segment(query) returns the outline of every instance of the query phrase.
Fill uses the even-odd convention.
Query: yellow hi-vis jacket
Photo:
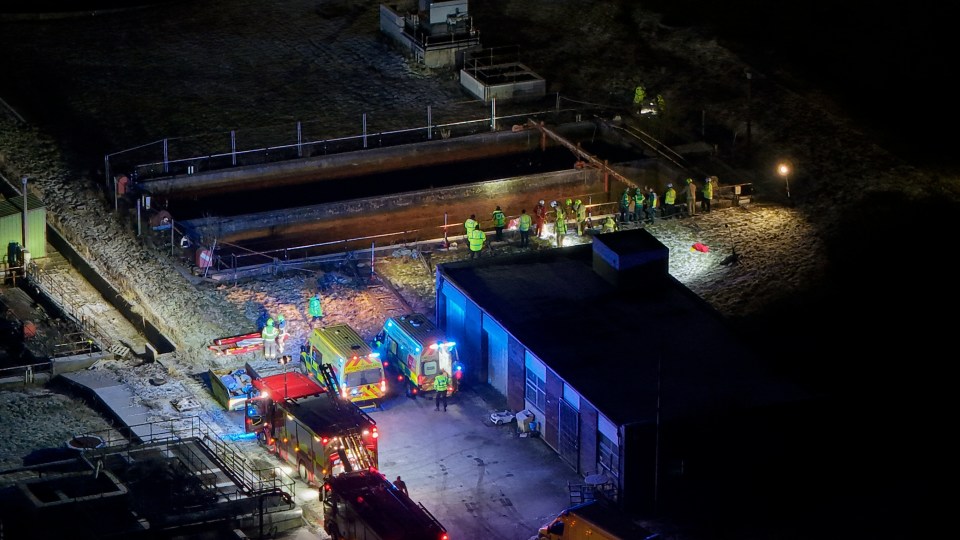
[[[476,228],[469,233],[468,237],[470,250],[473,251],[481,251],[486,237],[484,232],[480,228]]]

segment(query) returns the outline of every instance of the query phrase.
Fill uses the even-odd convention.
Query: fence
[[[295,481],[276,467],[254,468],[243,454],[213,431],[211,427],[198,416],[177,419],[151,422],[85,434],[80,437],[96,437],[104,443],[87,456],[135,449],[142,445],[181,445],[186,442],[195,441],[207,451],[241,489],[243,495],[277,492],[287,493],[291,498],[295,495]],[[186,464],[202,462],[202,456],[192,455]],[[140,446],[130,442],[140,440]]]
[[[82,309],[59,291],[56,279],[51,275],[47,273],[35,263],[31,262],[27,267],[26,277],[28,281],[40,293],[51,300],[67,319],[73,323],[79,328],[78,332],[67,334],[64,341],[56,345],[54,358],[59,358],[108,350],[114,345],[113,340],[105,327],[98,322],[95,318],[84,313]]]
[[[464,107],[453,107],[455,112],[445,121],[435,123],[433,107],[425,108],[426,124],[415,127],[386,126],[378,131],[371,131],[366,113],[361,116],[360,133],[332,135],[319,131],[328,127],[320,122],[297,122],[293,125],[266,126],[241,132],[237,130],[176,138],[167,138],[105,155],[105,182],[116,189],[118,176],[129,174],[135,182],[147,182],[151,179],[242,166],[259,165],[297,159],[423,142],[439,138],[459,137],[497,130],[503,124],[525,124],[530,117],[556,123],[575,121],[588,112],[598,113],[608,107],[577,102],[578,108],[561,108],[561,96],[556,94],[537,102],[538,108],[522,111],[517,104],[505,105],[505,114],[498,113],[496,99],[488,105],[470,102],[470,108],[488,113],[481,117],[462,119]]]

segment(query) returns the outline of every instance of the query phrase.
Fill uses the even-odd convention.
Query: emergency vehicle
[[[557,517],[538,530],[537,540],[653,540],[659,538],[659,534],[653,533],[637,524],[611,501],[604,499],[595,499],[563,510]]]
[[[321,364],[330,365],[340,383],[340,395],[362,406],[370,405],[379,407],[387,389],[385,376],[379,353],[373,352],[369,344],[365,342],[353,328],[345,324],[313,329],[308,338],[309,350],[300,356],[308,373],[321,381],[319,370]]]
[[[377,338],[377,342],[383,361],[393,367],[397,373],[398,381],[404,384],[408,395],[415,395],[419,393],[433,390],[435,377],[443,370],[450,376],[451,383],[448,387],[447,394],[452,394],[458,390],[460,381],[463,375],[463,369],[458,359],[455,342],[447,340],[444,334],[423,314],[408,314],[402,316],[388,318]]]
[[[327,479],[322,490],[324,514],[324,529],[334,539],[395,540],[449,540],[445,529],[423,505],[415,502],[400,491],[377,470],[359,470],[346,473]]]
[[[320,486],[324,478],[347,471],[378,467],[378,430],[375,421],[353,403],[329,390],[337,388],[337,381],[327,366],[321,366],[319,374],[327,383],[325,388],[311,377],[299,371],[293,371],[262,377],[248,366],[256,393],[248,402],[245,412],[246,432],[255,432],[259,441],[284,461],[295,467],[300,478],[309,484]]]

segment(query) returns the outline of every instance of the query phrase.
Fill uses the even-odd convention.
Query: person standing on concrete
[[[435,401],[435,410],[439,412],[442,401],[443,411],[447,411],[447,392],[450,381],[448,376],[445,370],[443,370],[434,378]]]
[[[672,183],[667,183],[667,189],[664,194],[663,203],[663,219],[669,219],[673,217],[675,210],[675,204],[677,195]]]
[[[643,222],[643,218],[645,197],[640,187],[636,187],[633,198],[634,202],[633,216],[632,220],[639,224]]]
[[[520,236],[520,247],[529,247],[529,240],[530,230],[532,223],[532,217],[523,209],[518,219],[518,228]]]
[[[499,204],[492,213],[493,222],[496,233],[495,237],[497,241],[503,241],[503,230],[506,224],[506,217]]]
[[[629,192],[629,188],[625,188],[620,200],[619,209],[620,214],[619,219],[621,223],[625,223],[628,221],[631,198]]]
[[[470,233],[479,226],[476,220],[475,214],[471,214],[470,216],[464,223],[465,230],[466,234],[466,237],[469,241]]]
[[[535,208],[535,213],[536,223],[535,234],[538,239],[542,237],[547,214],[545,202],[544,200],[540,200]]]
[[[309,299],[308,311],[311,321],[315,323],[323,319],[323,311],[321,301],[320,293],[319,292]]]
[[[261,333],[261,337],[263,342],[264,358],[268,360],[276,359],[278,355],[277,340],[279,332],[274,325],[274,320],[269,317]]]
[[[658,196],[652,187],[649,187],[647,193],[645,206],[647,223],[654,224],[659,204]]]
[[[557,247],[562,247],[563,239],[567,232],[566,216],[563,207],[559,205],[557,201],[552,201],[551,205],[555,210],[555,232]]]
[[[405,495],[409,497],[408,489],[405,483],[401,478],[402,477],[398,475],[396,479],[393,483],[398,490]]]
[[[702,192],[701,209],[708,214],[711,210],[711,204],[714,192],[714,176],[710,176],[705,179],[705,184]]]
[[[685,195],[688,215],[692,217],[696,215],[696,192],[697,186],[690,177],[686,179]]]
[[[577,226],[577,232],[578,236],[582,236],[586,226],[587,218],[586,206],[582,202],[580,199],[574,200],[573,210]]]
[[[468,240],[470,252],[470,259],[479,258],[486,238],[485,234],[480,227],[475,227],[468,235]]]

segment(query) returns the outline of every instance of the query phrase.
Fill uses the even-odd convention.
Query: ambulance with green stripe
[[[434,378],[443,370],[450,376],[448,395],[457,391],[463,375],[463,368],[459,361],[455,342],[447,340],[443,332],[438,329],[432,321],[422,314],[409,314],[401,316],[388,318],[378,336],[375,344],[386,367],[395,371],[398,382],[404,383],[407,395],[413,395],[434,390]]]
[[[384,368],[378,353],[373,351],[353,328],[345,324],[341,324],[314,329],[309,336],[306,350],[301,354],[305,370],[322,385],[323,380],[318,368],[321,363],[330,365],[341,385],[340,392],[343,397],[361,406],[379,407],[386,394],[387,388]]]

